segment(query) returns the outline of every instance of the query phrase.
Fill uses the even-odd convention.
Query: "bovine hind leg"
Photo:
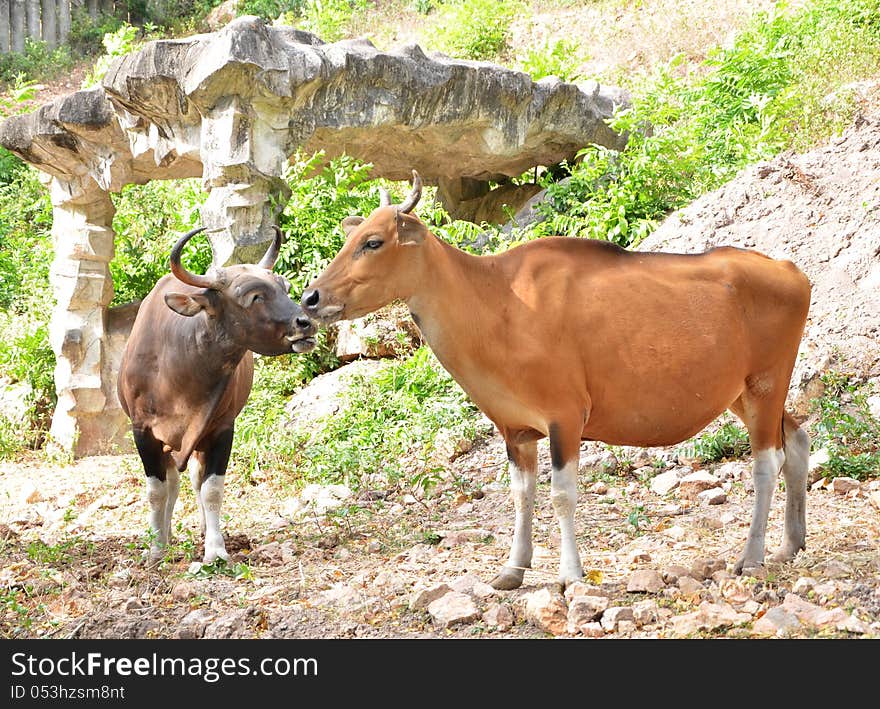
[[[220,520],[226,469],[231,451],[233,435],[232,428],[217,433],[211,446],[207,451],[205,457],[205,476],[201,486],[200,495],[205,517],[205,551],[203,563],[209,564],[219,558],[227,561],[228,557],[220,525]]]
[[[779,550],[770,557],[774,562],[788,562],[801,550],[805,548],[806,517],[806,496],[810,442],[809,435],[787,411],[783,416],[784,448],[785,461],[782,467],[782,471],[785,482],[786,501],[783,542]]]
[[[768,395],[757,396],[747,389],[731,409],[745,424],[748,430],[753,457],[752,474],[755,498],[750,526],[745,547],[734,567],[736,574],[753,575],[764,566],[766,530],[771,502],[779,473],[785,461],[785,454],[782,443],[782,402],[775,405]]]
[[[147,554],[147,567],[154,567],[162,560],[168,540],[169,523],[166,519],[168,509],[169,487],[166,478],[168,460],[163,450],[163,444],[154,437],[151,432],[144,430],[133,430],[133,437],[146,474],[147,499],[150,507],[149,522],[151,533],[150,549]]]
[[[172,541],[172,524],[174,507],[178,498],[180,479],[179,473],[175,465],[172,463],[166,467],[166,475],[167,497],[165,508],[165,543],[169,545]]]
[[[579,447],[581,426],[569,431],[560,424],[552,423],[549,428],[551,461],[552,465],[551,486],[551,499],[560,529],[560,552],[559,581],[565,587],[583,578],[583,572],[576,541],[574,519],[577,501],[577,480],[579,464]]]
[[[537,470],[537,440],[524,443],[507,443],[507,450],[509,463],[510,487],[515,509],[515,522],[514,535],[507,564],[501,570],[490,583],[497,590],[512,590],[522,585],[525,569],[531,567],[533,550],[532,541],[532,522],[534,513]]]

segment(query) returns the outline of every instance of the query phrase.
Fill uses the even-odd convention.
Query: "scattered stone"
[[[571,584],[565,589],[564,598],[571,603],[573,599],[579,596],[598,596],[606,598],[610,598],[610,592],[598,586],[578,581]]]
[[[475,586],[483,583],[481,578],[473,573],[469,572],[452,580],[449,584],[452,590],[462,593],[471,594]]]
[[[697,495],[697,501],[702,505],[707,506],[723,504],[727,502],[727,493],[721,488],[714,488],[705,490]]]
[[[682,527],[678,525],[673,525],[663,530],[663,534],[668,537],[676,541],[680,541],[684,539],[687,535],[687,531]]]
[[[651,599],[635,602],[632,607],[634,617],[634,621],[637,626],[641,627],[655,623],[659,618],[659,608],[657,602]]]
[[[525,616],[527,620],[537,627],[555,636],[564,634],[567,629],[567,609],[564,599],[560,594],[551,592],[547,587],[525,595],[520,602],[524,603]]]
[[[605,632],[600,622],[591,622],[581,625],[579,628],[580,633],[584,636],[590,638],[599,638],[604,636]]]
[[[206,626],[203,638],[210,639],[248,638],[254,636],[251,628],[253,621],[260,612],[253,608],[235,610],[221,615],[214,621]]]
[[[634,622],[634,614],[631,606],[614,606],[606,609],[600,620],[601,626],[605,632],[616,632],[621,621],[627,621]]]
[[[805,596],[816,587],[816,583],[815,579],[808,577],[799,577],[793,585],[792,588],[792,592],[800,596]]]
[[[873,491],[869,496],[869,500],[870,504],[874,506],[876,509],[880,510],[880,491]]]
[[[682,499],[696,499],[700,492],[721,486],[720,481],[713,475],[705,471],[701,470],[689,474],[682,478],[679,483],[679,494]]]
[[[724,560],[715,558],[699,558],[692,565],[690,575],[699,580],[704,580],[711,577],[716,572],[726,570],[726,563]]]
[[[199,594],[199,587],[197,583],[190,581],[180,581],[173,586],[171,593],[172,599],[178,602],[185,602]]]
[[[629,563],[632,564],[643,563],[651,561],[651,556],[647,551],[638,549],[629,553],[627,558]]]
[[[653,477],[650,482],[650,488],[653,493],[663,496],[667,494],[679,486],[680,481],[678,473],[674,470],[670,470]]]
[[[700,631],[713,631],[721,628],[730,627],[750,621],[751,615],[737,612],[732,606],[726,603],[718,603],[702,602],[697,611],[671,618],[671,624],[676,635],[683,636],[688,636]]]
[[[282,507],[283,513],[291,517],[299,517],[312,514],[323,515],[346,504],[353,494],[347,486],[339,484],[331,485],[310,484],[305,487],[298,496],[287,500]]]
[[[445,548],[449,548],[467,543],[475,543],[482,542],[486,539],[492,537],[492,533],[485,529],[476,528],[451,531],[442,531],[438,533],[442,538],[440,546]]]
[[[860,482],[854,478],[846,477],[835,477],[831,483],[831,487],[834,492],[840,494],[845,494],[853,490],[860,490]]]
[[[691,572],[688,568],[678,565],[673,565],[664,569],[661,574],[665,583],[670,584],[676,584],[681,576],[689,576]]]
[[[126,612],[130,612],[142,609],[143,605],[140,599],[136,597],[132,597],[127,599],[124,605],[124,609]]]
[[[606,483],[601,481],[596,482],[590,486],[589,491],[590,493],[598,495],[605,495],[608,491],[608,487]]]
[[[744,464],[736,461],[731,461],[720,465],[713,471],[713,475],[720,481],[735,481],[739,480],[744,469]]]
[[[853,573],[852,568],[843,562],[835,559],[831,559],[820,563],[815,566],[814,570],[818,575],[830,578],[843,578],[852,576]]]
[[[698,596],[703,592],[704,588],[699,581],[690,576],[683,576],[678,579],[677,584],[681,594],[687,597],[693,597]]]
[[[823,447],[809,456],[808,465],[808,471],[811,473],[829,462],[830,458],[829,450]]]
[[[785,597],[782,607],[789,612],[793,613],[802,623],[812,626],[817,626],[816,618],[823,610],[821,606],[807,601],[803,599],[795,593],[788,593]]]
[[[752,634],[756,635],[784,637],[796,632],[803,627],[797,616],[782,607],[778,606],[768,610],[762,617],[755,622],[752,628]]]
[[[281,545],[278,541],[274,541],[257,546],[252,549],[249,559],[259,563],[266,563],[273,566],[281,565],[282,561],[282,552]]]
[[[503,604],[491,603],[482,616],[483,622],[490,628],[499,630],[503,632],[510,629],[514,623],[514,616],[508,605]]]
[[[444,595],[452,591],[449,585],[445,583],[439,583],[428,587],[416,590],[411,594],[409,602],[410,608],[414,610],[419,610],[423,608],[427,608],[432,602],[440,598]]]
[[[620,620],[617,625],[617,633],[621,635],[630,635],[636,631],[637,627],[634,621],[626,620]]]
[[[628,593],[657,593],[664,588],[665,585],[661,574],[655,570],[647,569],[637,571],[629,577],[626,589]]]
[[[427,608],[434,624],[437,628],[445,629],[475,621],[481,617],[480,612],[473,600],[469,595],[455,591],[450,591],[430,603]]]
[[[129,586],[131,578],[131,570],[127,568],[123,568],[111,574],[108,580],[108,585],[114,588],[123,588]]]
[[[189,612],[177,625],[173,633],[173,638],[184,639],[199,639],[203,637],[207,626],[214,616],[209,610],[200,608]]]
[[[567,628],[568,632],[573,634],[579,632],[582,626],[597,620],[609,606],[609,599],[599,596],[576,596],[569,604],[567,616]]]

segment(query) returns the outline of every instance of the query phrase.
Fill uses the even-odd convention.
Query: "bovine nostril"
[[[305,317],[297,317],[295,320],[296,325],[300,330],[307,331],[312,328],[312,322],[309,318]]]
[[[302,303],[306,306],[311,308],[315,308],[319,304],[320,296],[319,292],[316,288],[315,290],[306,291],[303,295]]]

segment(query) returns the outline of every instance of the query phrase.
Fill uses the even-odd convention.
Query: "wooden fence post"
[[[9,13],[10,7],[10,0],[0,0],[0,53],[5,53],[9,52],[10,47],[9,26],[10,28],[9,21],[10,17]]]
[[[40,39],[40,5],[39,0],[26,0],[27,35],[36,41]]]
[[[25,48],[25,11],[24,0],[12,0],[11,5],[10,19],[11,41],[11,50],[16,53],[23,53]]]
[[[56,19],[55,12],[56,11],[55,0],[41,0],[42,18],[42,39],[47,44],[50,49],[54,49],[57,45]]]

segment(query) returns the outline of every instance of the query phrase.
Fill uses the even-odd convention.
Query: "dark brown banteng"
[[[205,539],[204,563],[228,557],[219,523],[225,473],[232,446],[234,421],[248,399],[253,379],[253,352],[269,356],[308,351],[314,347],[315,325],[289,296],[289,282],[272,271],[281,246],[281,232],[276,227],[276,236],[259,265],[234,265],[205,276],[190,273],[179,263],[183,247],[200,228],[183,235],[174,247],[170,258],[172,275],[165,275],[141,303],[121,363],[117,385],[119,401],[131,420],[134,439],[146,473],[152,535],[149,564],[158,563],[170,538],[171,519],[179,488],[179,473],[189,466]]]
[[[516,511],[514,537],[508,562],[491,583],[500,590],[518,587],[532,559],[532,524],[537,464],[536,441],[548,435],[552,462],[551,497],[561,532],[560,580],[567,584],[583,576],[573,527],[580,440],[632,446],[667,446],[694,436],[727,408],[736,414],[748,428],[754,458],[755,506],[745,547],[735,566],[737,572],[750,571],[764,563],[766,523],[777,475],[781,469],[787,484],[784,541],[775,559],[790,560],[805,544],[805,506],[809,436],[783,408],[810,301],[810,283],[795,265],[746,250],[719,248],[697,255],[630,252],[605,242],[573,238],[541,238],[495,256],[472,256],[440,241],[410,212],[420,197],[420,180],[414,171],[414,190],[399,207],[384,203],[367,218],[349,217],[342,224],[349,237],[337,256],[303,294],[305,312],[322,322],[358,318],[398,298],[405,301],[433,352],[480,409],[494,422],[507,443],[512,494]]]

